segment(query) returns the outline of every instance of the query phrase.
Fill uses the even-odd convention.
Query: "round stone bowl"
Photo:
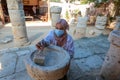
[[[40,65],[38,65],[35,63],[34,62],[32,59],[34,54],[35,54],[36,51],[33,52],[29,54],[27,58],[25,59],[25,63],[27,70],[28,73],[33,79],[38,80],[57,80],[63,77],[64,77],[65,74],[67,74],[69,67],[70,61],[70,57],[67,51],[66,51],[62,48],[56,46],[50,45],[50,46],[45,48],[43,51],[44,54],[45,52],[45,55],[44,66]]]

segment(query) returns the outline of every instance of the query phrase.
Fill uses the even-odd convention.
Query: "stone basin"
[[[47,47],[43,50],[43,54],[44,52],[45,54],[44,66],[42,65],[35,64],[32,58],[36,51],[33,52],[29,54],[27,58],[25,59],[25,63],[27,70],[28,73],[33,79],[38,80],[57,80],[63,77],[67,72],[69,68],[69,64],[70,58],[69,54],[62,48],[55,46],[51,45]]]

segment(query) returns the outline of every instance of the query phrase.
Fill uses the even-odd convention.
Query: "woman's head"
[[[60,19],[56,24],[56,29],[59,29],[62,30],[60,29],[65,30],[69,30],[69,26],[66,20],[64,19]]]
[[[56,27],[55,32],[55,34],[59,37],[66,33],[67,28],[69,31],[69,26],[66,20],[62,19],[60,19],[56,24],[55,29]]]

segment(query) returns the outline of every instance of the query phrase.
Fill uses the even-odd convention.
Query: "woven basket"
[[[45,55],[46,60],[45,58],[45,64],[44,66],[38,65],[33,62],[32,58],[35,52],[35,51],[29,54],[27,58],[25,59],[25,63],[27,70],[28,73],[33,79],[38,80],[57,80],[63,77],[64,77],[65,74],[67,74],[69,67],[70,56],[69,55],[64,49],[56,46],[50,45],[52,46],[50,46],[46,48],[45,48],[43,52],[44,52],[46,56]]]

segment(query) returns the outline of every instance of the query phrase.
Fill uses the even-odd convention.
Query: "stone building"
[[[41,0],[22,0],[24,13],[25,15],[25,19],[28,20],[33,20],[37,18],[38,20],[47,21],[48,19],[48,5],[47,1]],[[0,5],[1,5],[0,10],[0,18],[3,24],[7,23],[5,22],[10,22],[9,13],[8,14],[7,0],[1,0],[1,4]],[[36,13],[34,13],[33,9],[34,6],[35,8],[34,9],[36,9]]]

